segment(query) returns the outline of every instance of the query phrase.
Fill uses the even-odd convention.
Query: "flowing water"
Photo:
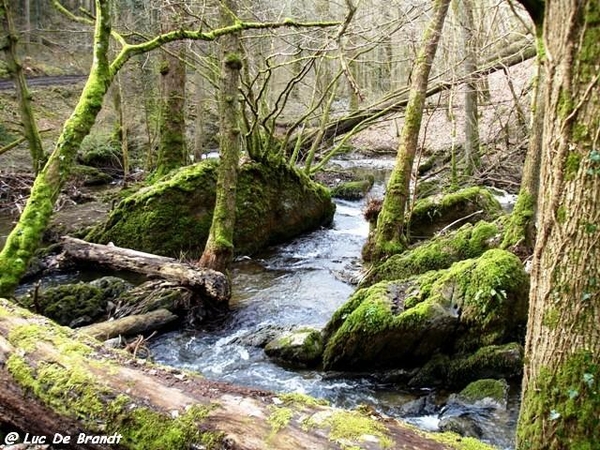
[[[275,247],[254,258],[243,257],[235,263],[232,273],[233,293],[230,304],[231,310],[222,321],[208,325],[202,330],[169,332],[152,340],[151,349],[154,358],[157,362],[201,372],[207,378],[279,392],[298,392],[329,400],[334,406],[349,407],[365,404],[393,417],[406,415],[401,406],[408,402],[429,395],[428,391],[410,392],[396,385],[379,381],[377,377],[366,374],[355,376],[311,370],[288,369],[272,362],[260,347],[251,344],[261,333],[274,327],[307,325],[322,329],[335,310],[347,300],[356,288],[348,281],[360,276],[361,268],[359,256],[368,233],[368,225],[362,217],[363,202],[336,201],[337,207],[333,225],[302,236],[287,244]],[[503,448],[509,448],[513,436],[517,394],[510,397],[508,417],[481,417],[487,439]],[[381,165],[381,161],[365,162],[367,173],[375,171],[378,182],[373,195],[380,195],[389,163]],[[430,415],[407,419],[423,428],[437,430],[437,406],[433,405],[435,411]],[[105,274],[65,274],[43,281],[47,284],[71,282]],[[10,228],[9,221],[0,220],[0,235],[6,235]],[[444,401],[444,396],[431,397],[433,403]]]

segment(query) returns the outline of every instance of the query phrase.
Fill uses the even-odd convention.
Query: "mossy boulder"
[[[454,397],[459,401],[463,403],[478,404],[488,404],[488,399],[496,404],[500,407],[506,407],[508,399],[508,394],[509,386],[505,379],[481,379],[470,383]]]
[[[359,180],[342,182],[331,190],[332,197],[353,201],[362,199],[372,189],[374,182],[374,177],[372,176]]]
[[[481,220],[492,221],[502,214],[502,207],[490,191],[481,187],[469,187],[450,194],[427,197],[417,201],[410,215],[409,222],[410,238],[419,239],[431,237],[437,232],[457,221],[462,225],[467,222],[475,223]]]
[[[37,309],[37,312],[53,320],[61,325],[70,326],[79,326],[86,325],[93,322],[106,314],[106,310],[108,302],[108,298],[100,288],[84,283],[79,283],[75,284],[68,284],[47,288],[40,291],[36,300],[30,297],[25,297],[20,299],[20,303],[31,309]]]
[[[120,202],[110,215],[106,223],[91,232],[86,239],[101,243],[112,242],[116,245],[167,256],[179,257],[183,255],[193,258],[198,257],[202,252],[210,229],[215,201],[217,162],[207,161],[184,168],[172,175],[134,193]],[[235,250],[237,254],[251,254],[264,247],[283,242],[304,232],[329,224],[332,220],[335,208],[327,189],[315,183],[298,171],[283,164],[247,162],[241,166],[237,191],[237,213],[234,237]]]
[[[418,245],[400,254],[393,255],[382,263],[372,267],[361,282],[361,287],[365,287],[380,281],[388,280],[403,279],[429,271],[448,268],[454,263],[462,260],[479,256],[489,249],[498,245],[498,240],[500,233],[498,224],[481,221],[474,224],[465,224],[459,229],[446,235],[436,237]]]
[[[322,354],[323,348],[321,333],[319,330],[308,327],[302,327],[295,330],[283,333],[276,338],[267,343],[265,347],[265,353],[270,357],[289,366],[299,368],[305,368],[315,366],[320,360]]]
[[[324,330],[325,347],[323,361],[325,369],[361,370],[365,367],[413,369],[419,367],[438,355],[470,355],[485,346],[506,344],[522,337],[526,319],[528,287],[528,279],[520,260],[510,252],[494,249],[486,252],[478,258],[461,261],[444,270],[429,272],[407,280],[383,281],[368,288],[360,289],[341,308],[336,311]]]

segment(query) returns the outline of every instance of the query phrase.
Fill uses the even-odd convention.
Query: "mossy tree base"
[[[121,434],[120,448],[177,450],[194,447],[210,449],[262,450],[268,448],[284,450],[359,448],[364,449],[418,448],[426,450],[476,449],[489,450],[484,444],[450,435],[430,436],[394,420],[375,417],[356,411],[345,411],[325,406],[317,400],[299,395],[282,395],[275,401],[275,394],[208,381],[195,374],[149,364],[139,365],[127,354],[107,349],[91,338],[77,337],[69,330],[0,299],[0,411],[0,421],[32,434],[52,436],[56,433],[75,436],[81,433],[96,435]],[[81,449],[100,448],[96,445],[81,445]]]

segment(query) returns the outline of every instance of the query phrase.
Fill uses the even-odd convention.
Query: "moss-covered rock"
[[[294,367],[304,368],[316,365],[320,360],[323,350],[323,346],[321,334],[319,330],[308,327],[303,327],[284,333],[269,342],[265,347],[265,353],[272,358],[287,365]]]
[[[482,379],[470,383],[462,390],[457,395],[457,399],[464,403],[468,403],[475,404],[489,399],[502,407],[506,407],[509,386],[505,379]]]
[[[409,224],[410,236],[417,239],[429,237],[458,220],[463,219],[460,224],[467,222],[474,223],[481,220],[492,221],[502,213],[501,205],[487,189],[479,187],[470,187],[450,194],[427,197],[417,201],[410,215]]]
[[[357,291],[346,304],[336,311],[324,330],[325,347],[323,360],[326,369],[360,370],[367,365],[383,368],[415,368],[425,363],[438,354],[468,356],[485,346],[503,344],[521,336],[525,322],[528,288],[528,278],[519,259],[509,252],[495,249],[486,252],[479,258],[462,261],[445,270],[431,272],[403,281],[385,281]]]
[[[394,255],[378,265],[373,266],[361,282],[361,286],[365,287],[384,280],[404,279],[414,275],[422,274],[430,270],[436,270],[448,268],[454,263],[462,260],[479,256],[489,249],[497,245],[496,239],[499,235],[499,228],[497,224],[482,221],[475,224],[466,224],[454,232],[441,236],[436,237],[412,248],[403,253]]]
[[[67,284],[48,288],[40,291],[37,299],[28,296],[20,299],[20,303],[31,309],[37,309],[37,312],[49,318],[62,325],[73,326],[81,326],[91,323],[105,314],[108,302],[108,298],[100,288],[83,283]]]
[[[358,200],[363,198],[372,189],[374,182],[374,177],[371,176],[361,180],[342,182],[331,190],[331,195],[336,198],[347,200]]]
[[[157,182],[134,193],[120,202],[104,224],[91,232],[87,239],[102,243],[112,242],[117,245],[162,255],[179,257],[183,254],[189,257],[198,257],[203,250],[211,224],[215,198],[217,163],[208,161],[184,168],[172,176]],[[282,164],[263,164],[248,162],[241,166],[237,191],[237,214],[234,238],[235,251],[239,254],[251,254],[266,246],[282,242],[299,234],[330,223],[335,209],[327,189],[313,182],[303,174]]]

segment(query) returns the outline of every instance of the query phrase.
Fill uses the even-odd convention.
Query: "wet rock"
[[[308,327],[301,327],[282,334],[269,342],[265,347],[265,353],[270,357],[293,367],[302,368],[310,367],[316,365],[319,361],[321,357],[323,349],[322,337],[320,331],[316,329]]]
[[[217,175],[217,162],[208,160],[182,169],[134,193],[120,202],[103,225],[98,227],[87,236],[86,240],[102,243],[112,242],[117,245],[166,256],[196,258],[202,253],[212,221]],[[234,238],[236,254],[249,255],[267,246],[283,242],[302,233],[331,223],[335,207],[326,188],[312,181],[304,174],[283,164],[263,164],[248,162],[240,167],[239,180],[237,188],[237,212]]]
[[[480,438],[484,437],[486,433],[487,423],[493,420],[497,410],[506,411],[508,395],[508,385],[505,380],[483,379],[471,383],[459,393],[450,396],[446,405],[439,414],[439,427],[441,431],[452,431],[462,436]]]

